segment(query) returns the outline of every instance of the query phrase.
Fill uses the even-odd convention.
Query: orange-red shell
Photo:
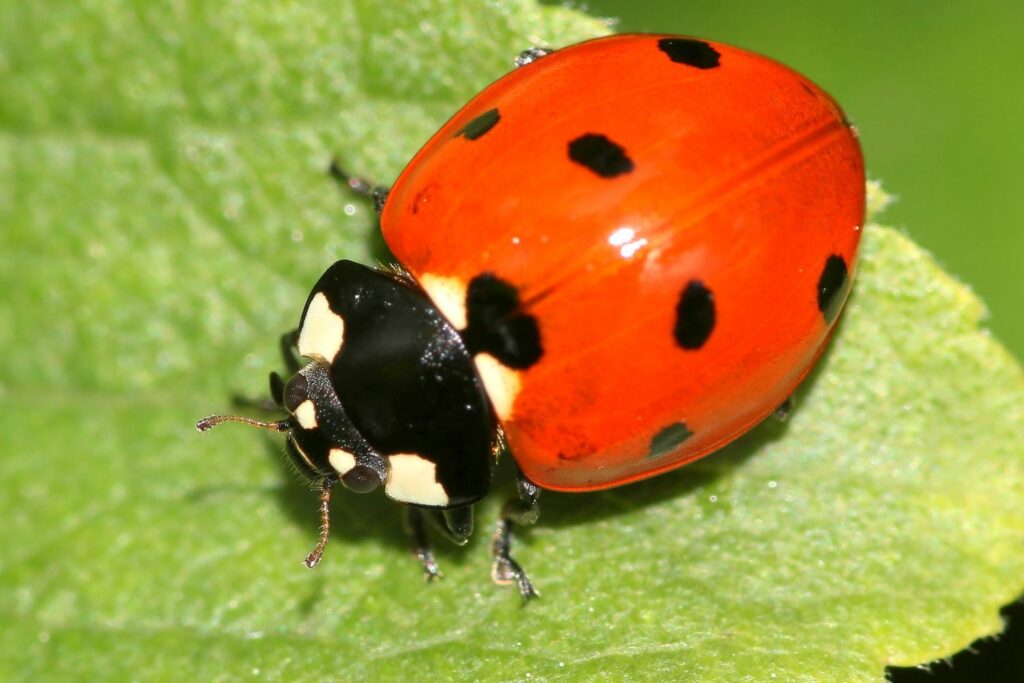
[[[582,490],[611,487],[677,467],[709,453],[744,433],[776,409],[793,391],[820,354],[852,278],[864,212],[864,168],[857,138],[835,101],[805,77],[765,57],[725,45],[665,36],[619,35],[564,48],[510,73],[473,98],[417,154],[392,187],[382,217],[382,233],[397,258],[415,277],[437,276],[464,283],[485,272],[516,286],[524,311],[538,321],[543,352],[539,362],[518,373],[519,391],[502,424],[515,460],[531,480],[547,489]],[[709,290],[714,309],[714,327],[700,348],[682,348],[674,332],[684,289],[694,280]],[[567,144],[585,134],[605,136],[620,146],[633,168],[608,178],[568,158]],[[689,47],[702,45],[717,54],[715,67],[672,60],[664,40]],[[842,260],[843,280],[826,283],[835,291],[821,292],[829,261]],[[824,312],[822,294],[837,300]]]

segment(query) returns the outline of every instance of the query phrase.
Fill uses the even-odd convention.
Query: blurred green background
[[[582,5],[594,15],[620,18],[615,30],[681,33],[715,39],[765,53],[805,73],[832,93],[842,104],[861,133],[869,175],[899,198],[882,220],[904,229],[913,239],[934,253],[944,267],[973,287],[990,308],[990,327],[1020,360],[1024,357],[1024,273],[1020,264],[1024,251],[1024,18],[1024,0],[865,2],[861,0],[788,0],[784,2],[592,0]]]

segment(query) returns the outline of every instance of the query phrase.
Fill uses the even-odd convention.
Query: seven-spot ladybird
[[[734,47],[686,37],[620,34],[555,51],[531,50],[517,58],[517,69],[478,94],[427,142],[388,191],[377,192],[383,236],[400,265],[387,271],[339,260],[319,279],[306,302],[297,331],[286,336],[291,379],[271,375],[271,395],[289,416],[276,423],[222,415],[199,421],[201,431],[226,420],[286,431],[290,457],[321,489],[322,534],[306,564],[316,565],[327,541],[329,492],[336,481],[359,493],[382,487],[389,498],[408,505],[415,549],[429,578],[439,574],[426,537],[426,521],[458,543],[473,531],[473,505],[488,493],[495,456],[507,448],[519,468],[518,497],[505,506],[493,545],[495,581],[516,583],[525,599],[536,594],[525,574],[508,553],[513,524],[535,522],[539,489],[586,491],[617,486],[678,467],[734,441],[784,403],[821,353],[850,288],[864,213],[864,168],[856,134],[836,103],[810,80],[769,59]],[[351,188],[368,191],[368,184],[349,178]]]

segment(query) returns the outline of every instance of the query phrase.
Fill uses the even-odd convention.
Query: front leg
[[[492,553],[494,560],[492,571],[492,578],[496,583],[504,585],[515,583],[522,597],[525,602],[539,595],[522,568],[510,555],[511,545],[515,525],[532,525],[538,520],[540,511],[539,504],[540,489],[519,470],[517,480],[517,498],[509,500],[504,506],[497,530],[492,540]]]
[[[447,538],[458,545],[465,545],[472,533],[474,524],[472,506],[467,506],[445,510],[427,509],[409,505],[407,515],[407,529],[411,537],[413,553],[417,558],[423,568],[425,578],[430,581],[443,577],[434,556],[427,531],[427,521]]]
[[[279,341],[281,355],[289,376],[296,374],[301,367],[301,361],[298,355],[297,344],[300,330],[296,329],[283,334]],[[273,404],[265,407],[266,411],[284,407],[284,395],[285,380],[276,372],[271,372],[269,378],[270,393]]]
[[[283,361],[289,374],[294,374],[298,372],[302,365],[302,361],[298,354],[298,342],[300,333],[299,329],[294,329],[285,333],[280,337],[279,346]]]
[[[412,549],[413,553],[422,566],[424,577],[429,582],[443,577],[433,552],[427,532],[424,516],[424,510],[409,506],[407,510],[407,531],[412,542]]]

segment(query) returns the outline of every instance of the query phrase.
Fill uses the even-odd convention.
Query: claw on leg
[[[492,552],[494,559],[492,567],[492,580],[499,585],[505,585],[516,584],[524,603],[539,596],[522,567],[510,556],[510,548],[514,522],[508,519],[503,519],[499,521],[497,530],[492,540]]]
[[[415,553],[423,569],[423,574],[424,578],[428,583],[443,578],[443,575],[431,549],[427,547],[416,549]]]
[[[367,197],[373,200],[375,212],[381,213],[388,195],[389,188],[377,185],[365,179],[351,175],[342,168],[339,161],[335,158],[331,162],[328,171],[331,177],[357,194]]]

